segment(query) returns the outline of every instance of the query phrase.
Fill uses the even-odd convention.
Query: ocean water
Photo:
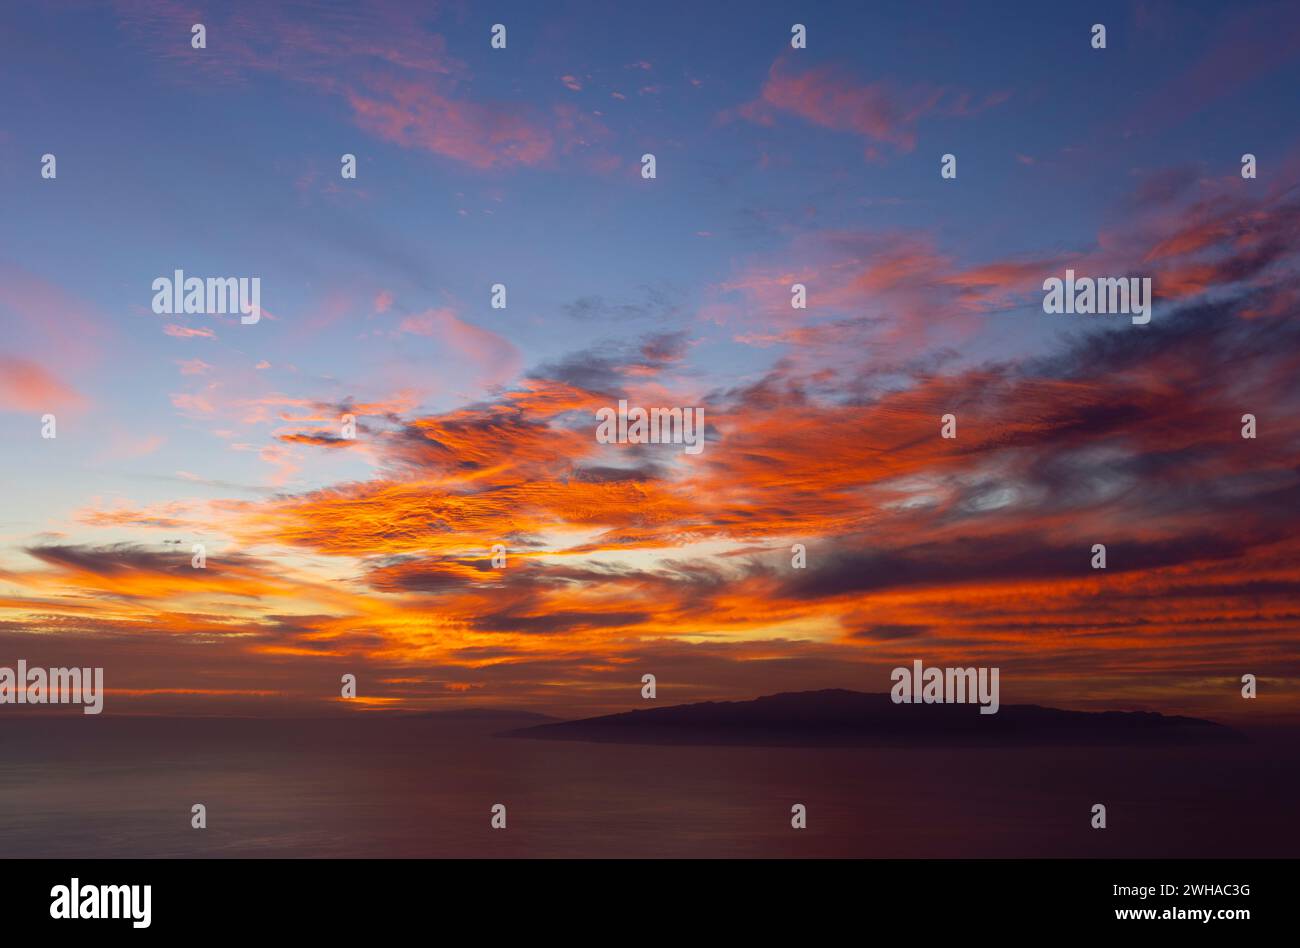
[[[325,720],[177,719],[32,715],[0,718],[0,857],[1291,857],[1300,856],[1295,798],[1300,786],[1300,742],[1288,735],[1257,736],[1250,745],[1197,748],[941,750],[642,746],[525,740],[495,735],[524,722],[364,717]],[[1090,829],[1090,807],[1099,801],[1108,807],[1108,829]],[[790,828],[790,809],[797,802],[808,807],[808,829]],[[507,830],[490,829],[491,806],[507,805]],[[208,829],[190,828],[193,803],[206,804]]]

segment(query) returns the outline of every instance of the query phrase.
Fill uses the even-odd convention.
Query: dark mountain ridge
[[[1003,705],[997,713],[982,715],[977,704],[894,704],[889,694],[871,694],[837,689],[769,695],[748,701],[699,703],[626,712],[580,720],[544,724],[507,732],[508,737],[639,744],[801,746],[1003,746],[1170,745],[1246,743],[1245,737],[1229,727],[1207,720],[1149,712],[1079,712],[1029,705]]]

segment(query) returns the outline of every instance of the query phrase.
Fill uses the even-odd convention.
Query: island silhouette
[[[830,689],[816,691],[779,693],[744,701],[706,702],[625,712],[571,721],[546,723],[504,732],[504,736],[533,739],[638,744],[695,745],[953,747],[978,746],[1074,746],[1185,745],[1247,743],[1245,736],[1230,727],[1208,720],[1143,711],[1084,712],[1029,705],[1003,705],[997,714],[981,715],[976,704],[895,704],[889,695]]]

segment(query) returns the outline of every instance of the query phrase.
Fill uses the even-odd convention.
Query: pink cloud
[[[176,324],[165,324],[163,330],[165,334],[178,338],[216,338],[216,334],[212,330],[204,328],[196,328],[183,326]]]
[[[786,57],[780,57],[773,63],[757,100],[741,106],[735,114],[760,125],[773,125],[778,113],[792,114],[821,127],[853,133],[873,143],[884,143],[906,152],[915,146],[915,124],[925,115],[969,116],[1005,101],[1010,93],[995,93],[978,100],[970,93],[938,87],[920,86],[900,88],[881,82],[862,84],[841,69],[827,66],[800,72],[793,68]],[[865,152],[868,158],[878,157],[878,149],[871,143]]]
[[[522,362],[521,355],[516,347],[497,333],[479,327],[460,319],[451,309],[443,308],[429,310],[407,317],[398,327],[399,331],[421,336],[438,338],[475,363],[480,369],[493,378],[504,379],[517,372]]]
[[[85,399],[77,392],[56,378],[35,362],[13,357],[0,356],[0,410],[40,412],[59,409],[78,408],[85,404]]]
[[[112,342],[111,322],[90,304],[75,297],[54,283],[14,265],[0,262],[0,314],[7,313],[13,318],[6,322],[6,341],[11,348],[20,349],[47,361],[56,360],[63,372],[81,372],[95,364],[104,356]]]
[[[541,163],[551,154],[554,143],[549,130],[522,117],[515,107],[501,107],[454,101],[423,80],[402,80],[389,77],[371,77],[363,89],[350,91],[347,98],[360,127],[382,139],[409,148],[414,148],[449,157],[481,169],[517,164],[534,165]]]
[[[216,409],[205,396],[200,394],[175,393],[170,396],[172,404],[183,413],[193,415],[213,415]]]
[[[232,4],[206,11],[202,19],[183,3],[159,0],[148,5],[118,4],[125,28],[151,44],[159,57],[183,61],[187,68],[179,74],[207,81],[242,82],[255,73],[271,74],[347,101],[357,126],[382,140],[446,157],[480,169],[539,164],[552,152],[552,135],[544,126],[523,116],[517,104],[468,101],[461,91],[470,74],[465,63],[448,55],[446,38],[427,29],[428,9],[398,5],[352,9],[337,7],[313,22],[264,4]],[[205,56],[174,40],[200,19],[221,39],[221,56]],[[308,187],[312,181],[299,179],[298,187]]]
[[[1287,4],[1274,4],[1232,11],[1214,28],[1203,31],[1211,42],[1205,52],[1180,71],[1158,85],[1150,86],[1151,91],[1142,97],[1133,113],[1122,126],[1127,134],[1145,134],[1180,124],[1274,72],[1295,58],[1294,30]]]
[[[155,434],[151,435],[138,436],[114,427],[110,435],[109,447],[98,456],[98,460],[126,460],[145,456],[156,452],[167,440],[164,436]]]

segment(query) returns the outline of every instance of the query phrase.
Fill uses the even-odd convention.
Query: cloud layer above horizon
[[[380,3],[292,13],[236,2],[206,14],[208,48],[191,49],[188,6],[145,0],[45,14],[6,10],[6,34],[25,38],[0,67],[20,104],[0,129],[0,161],[13,169],[0,241],[0,436],[7,447],[0,515],[0,654],[42,665],[104,665],[111,710],[235,713],[337,709],[340,675],[358,676],[361,707],[417,709],[468,704],[581,713],[638,707],[641,675],[655,673],[663,703],[830,687],[885,692],[896,664],[1000,666],[1003,702],[1300,719],[1300,327],[1300,142],[1277,116],[1294,113],[1300,62],[1280,41],[1300,25],[1294,9],[1262,3],[1210,12],[1167,4],[1106,7],[1110,47],[1091,50],[1086,26],[1046,9],[1009,28],[955,6],[947,16],[853,10],[850,23],[808,20],[809,48],[789,49],[790,10],[762,3],[729,30],[727,11],[540,11],[521,3],[487,17],[463,5]],[[263,320],[151,313],[149,281],[182,266],[188,274],[260,276]],[[1153,319],[1045,315],[1042,281],[1065,274],[1151,277]],[[618,404],[701,407],[705,446],[600,443],[595,412]],[[1240,676],[1262,680],[1258,705],[1242,709]],[[489,48],[491,23],[508,24],[508,48]],[[45,152],[58,154],[58,178],[39,177]],[[1244,152],[1259,156],[1258,179],[1239,174]],[[942,154],[957,155],[958,178],[939,177]],[[339,177],[343,153],[357,155],[357,179]],[[40,438],[44,414],[58,416],[58,438]],[[807,309],[791,308],[793,283],[807,286]],[[641,177],[642,154],[656,154],[657,178]],[[956,415],[957,438],[939,437],[943,415]],[[496,283],[509,288],[506,309],[489,305]],[[1107,569],[1090,568],[1096,543],[1107,546]],[[1241,437],[1243,414],[1257,417],[1257,438]]]

